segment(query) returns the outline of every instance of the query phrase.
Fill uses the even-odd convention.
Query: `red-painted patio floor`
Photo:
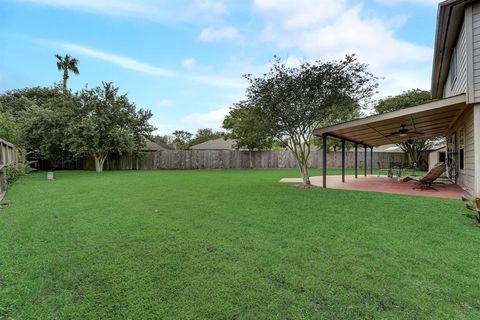
[[[434,186],[435,190],[423,190],[417,189],[414,181],[406,182],[401,182],[394,178],[371,176],[360,176],[356,180],[354,176],[346,176],[346,182],[342,184],[341,176],[327,176],[327,188],[364,191],[369,191],[396,194],[446,198],[457,199],[461,199],[462,195],[469,194],[458,185],[446,181],[442,184],[435,184]],[[315,176],[311,178],[311,183],[316,186],[323,186],[323,176]],[[301,183],[303,180],[296,178],[285,178],[280,181],[283,182]]]

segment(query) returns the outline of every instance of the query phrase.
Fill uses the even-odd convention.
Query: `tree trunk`
[[[64,93],[67,93],[67,86],[68,74],[68,70],[66,69],[64,69],[63,80],[63,89]]]
[[[299,164],[303,182],[304,185],[311,185],[310,179],[309,177],[308,166],[308,162],[304,162],[304,163]]]
[[[99,173],[103,172],[104,160],[105,162],[106,156],[104,156],[94,155],[95,163],[95,169],[97,173]]]
[[[309,177],[308,166],[308,160],[310,153],[310,146],[305,144],[299,143],[292,141],[290,146],[287,142],[286,147],[294,154],[300,173],[302,177],[303,185],[310,186],[311,182]]]

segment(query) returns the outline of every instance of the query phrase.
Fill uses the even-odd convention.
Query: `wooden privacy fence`
[[[4,140],[0,139],[0,199],[2,198],[7,188],[6,171],[6,167],[17,162],[18,160],[18,154],[14,145]]]
[[[131,170],[154,169],[230,169],[253,168],[296,168],[297,164],[294,155],[289,151],[256,151],[252,152],[246,151],[212,150],[162,150],[164,151],[149,152],[140,157],[129,155],[111,156],[105,161],[104,170]],[[373,152],[373,159],[374,169],[381,167],[387,168],[389,162],[404,162],[404,154],[400,152]],[[95,170],[93,158],[85,158],[74,161],[60,163],[57,169]],[[336,152],[330,151],[327,157],[327,168],[341,168],[341,151]],[[309,162],[310,168],[322,168],[322,151],[312,151]],[[354,168],[354,152],[349,150],[346,154],[346,168]],[[38,160],[33,166],[41,170],[50,169],[49,164],[42,160]],[[364,166],[364,150],[360,149],[358,155],[359,169]],[[370,152],[367,152],[367,164],[370,169]]]
[[[260,151],[250,152],[246,151],[196,150],[174,150],[172,151],[158,151],[154,153],[147,154],[143,159],[137,159],[134,169],[225,169],[232,168],[236,169],[245,168],[296,168],[297,164],[294,155],[289,151]],[[387,168],[389,162],[404,162],[405,158],[403,152],[373,152],[373,165],[376,170],[378,167]],[[341,168],[341,151],[336,152],[330,151],[327,156],[327,168]],[[310,168],[322,168],[322,151],[312,151],[309,161]],[[350,151],[346,153],[346,168],[354,168],[354,152]],[[358,152],[358,160],[359,168],[364,167],[364,150]],[[367,152],[367,165],[370,167],[371,152]]]

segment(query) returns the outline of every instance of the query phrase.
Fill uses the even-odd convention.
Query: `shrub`
[[[6,168],[6,172],[7,186],[9,187],[20,177],[32,171],[33,170],[30,166],[31,162],[28,162],[24,163],[19,163],[8,165]]]

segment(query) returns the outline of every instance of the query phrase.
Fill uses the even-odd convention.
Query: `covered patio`
[[[342,176],[330,176],[326,176],[329,188],[346,190],[365,191],[386,193],[408,195],[432,197],[456,199],[459,199],[466,193],[461,187],[449,181],[443,179],[433,186],[433,189],[418,189],[414,181],[405,182],[401,182],[394,178],[389,178],[385,176],[362,176],[355,178],[355,175],[347,175],[342,182]],[[311,181],[313,186],[323,187],[323,176],[312,176]],[[302,178],[284,178],[280,182],[291,183],[302,183]]]
[[[373,148],[384,145],[395,144],[411,140],[439,137],[446,137],[457,121],[461,117],[467,106],[465,93],[454,97],[437,100],[421,105],[379,115],[369,117],[315,130],[315,135],[323,138],[323,145],[327,145],[328,138],[341,141],[342,151],[342,174],[338,177],[327,176],[327,148],[323,149],[322,165],[323,175],[319,177],[314,177],[315,185],[326,187],[360,190],[378,191],[405,194],[416,194],[460,198],[464,192],[462,188],[452,183],[435,186],[436,191],[415,190],[413,183],[403,183],[396,180],[380,177],[373,177]],[[354,146],[354,175],[346,180],[345,155],[347,142]],[[364,148],[363,168],[359,168],[358,148]],[[363,174],[363,178],[359,180],[359,174]]]

